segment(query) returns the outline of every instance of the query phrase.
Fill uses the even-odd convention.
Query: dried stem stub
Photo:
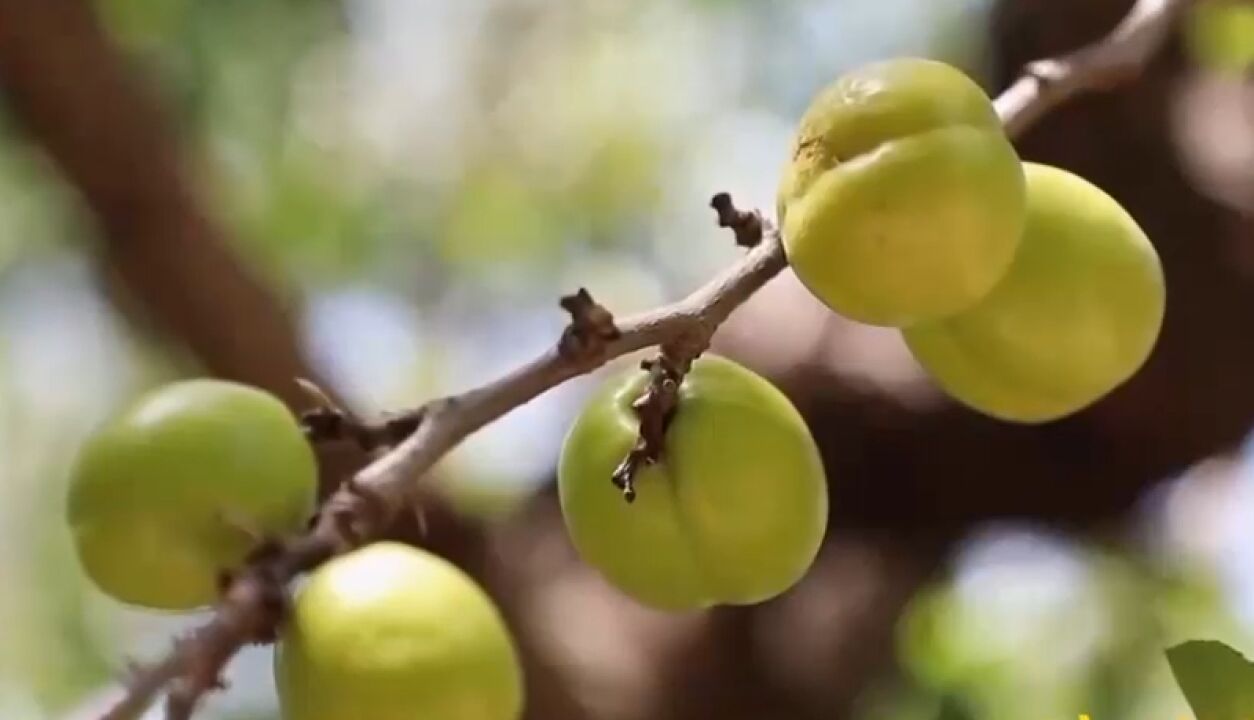
[[[713,196],[709,205],[717,212],[717,221],[719,226],[732,229],[738,246],[749,248],[758,245],[761,241],[764,234],[765,220],[759,211],[744,211],[737,209],[728,193],[722,192]]]
[[[678,406],[679,389],[684,373],[670,357],[663,353],[653,359],[642,361],[641,368],[649,373],[649,381],[640,397],[632,403],[632,407],[640,421],[638,437],[635,444],[612,474],[611,481],[622,492],[624,500],[631,504],[636,496],[635,480],[640,470],[661,460],[665,450],[665,433]]]
[[[559,341],[559,351],[562,356],[573,359],[593,359],[604,355],[606,344],[620,338],[621,334],[610,311],[596,302],[585,288],[581,288],[575,293],[561,298],[560,305],[571,317],[571,322],[564,331]]]

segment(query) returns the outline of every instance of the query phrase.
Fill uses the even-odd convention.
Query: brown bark
[[[177,143],[152,97],[105,34],[85,0],[0,0],[0,77],[7,109],[20,121],[86,203],[100,228],[102,259],[168,339],[180,341],[212,374],[265,387],[295,405],[303,402],[292,378],[310,373],[282,305],[232,253],[227,235],[198,197]]]

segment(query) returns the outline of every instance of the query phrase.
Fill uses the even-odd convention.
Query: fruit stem
[[[661,460],[665,450],[665,434],[678,405],[678,390],[684,375],[679,363],[664,351],[655,358],[643,361],[640,368],[649,373],[650,379],[641,395],[633,402],[632,407],[639,419],[639,431],[636,443],[612,474],[611,483],[621,490],[625,502],[632,503],[637,493],[635,485],[636,477],[640,470]]]

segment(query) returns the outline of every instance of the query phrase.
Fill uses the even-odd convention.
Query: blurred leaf
[[[470,176],[459,190],[450,210],[441,240],[441,254],[447,262],[469,270],[500,263],[523,263],[541,267],[555,259],[566,236],[552,202],[529,181],[503,169],[489,168]]]
[[[122,42],[132,50],[153,50],[167,42],[166,38],[177,29],[188,8],[189,0],[98,0],[96,6],[106,27]]]
[[[610,134],[592,149],[572,190],[574,202],[595,228],[594,235],[613,232],[615,228],[635,215],[647,215],[661,198],[661,178],[666,163],[656,139],[645,134],[621,131]]]
[[[1197,62],[1210,69],[1225,72],[1241,73],[1254,66],[1254,3],[1228,0],[1212,0],[1198,4],[1190,12],[1185,28],[1185,36],[1188,49]]]
[[[1254,716],[1254,665],[1233,649],[1217,641],[1190,641],[1166,650],[1167,659],[1175,677],[1198,720],[1248,720]]]

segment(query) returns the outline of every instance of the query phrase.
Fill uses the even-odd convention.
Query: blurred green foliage
[[[917,595],[901,624],[901,657],[916,688],[941,708],[906,717],[943,717],[958,711],[971,718],[1075,718],[1083,714],[1100,719],[1179,718],[1184,708],[1162,656],[1163,649],[1176,640],[1209,631],[1233,639],[1247,636],[1240,626],[1225,617],[1223,593],[1205,574],[1164,565],[1161,560],[1112,550],[1058,543],[1047,536],[1002,540],[1010,552],[992,553],[960,576]]]

